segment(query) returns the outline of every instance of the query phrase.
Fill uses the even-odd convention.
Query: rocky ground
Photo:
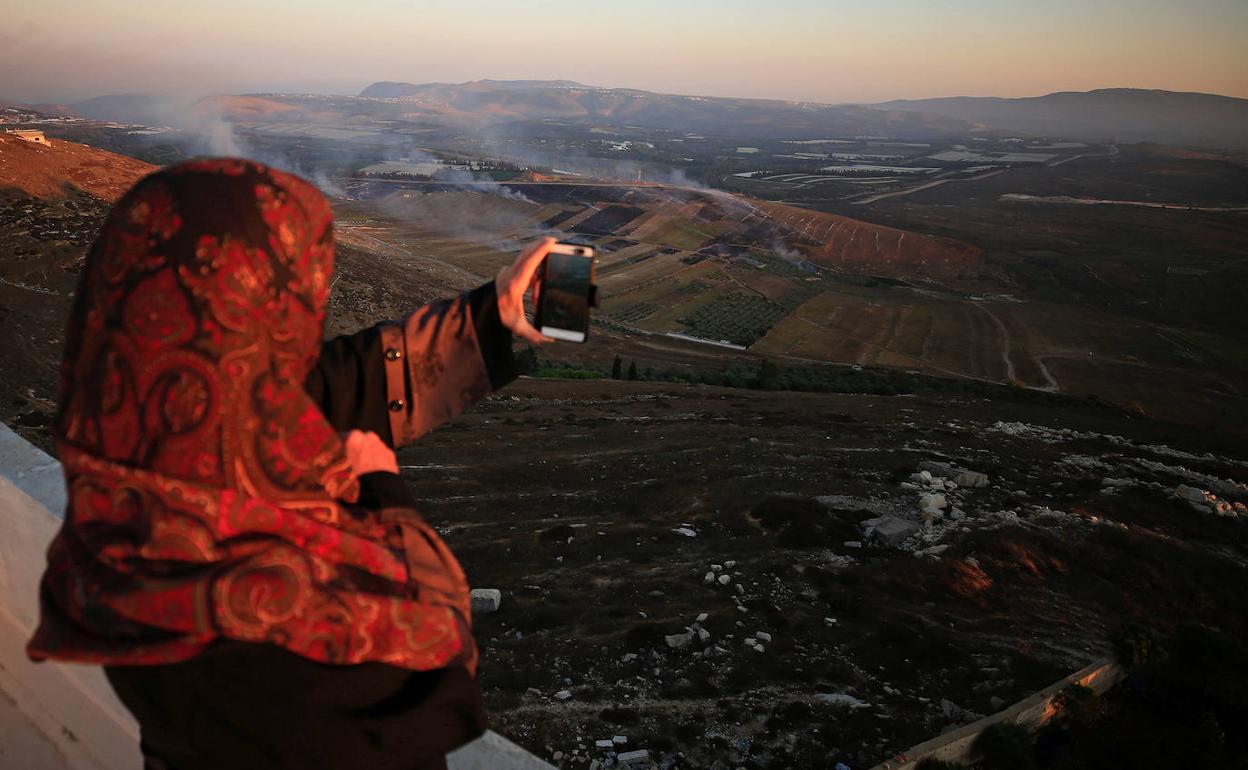
[[[478,586],[502,590],[501,609],[477,619],[484,685],[496,729],[562,767],[612,766],[640,749],[659,767],[867,767],[906,747],[1014,701],[1108,652],[1111,632],[1132,620],[1163,626],[1194,620],[1242,633],[1248,604],[1237,588],[1248,575],[1248,462],[1157,444],[1159,426],[1095,407],[923,397],[798,394],[645,383],[522,380],[400,455],[405,474]]]

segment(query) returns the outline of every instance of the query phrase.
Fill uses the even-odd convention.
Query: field
[[[496,189],[470,190],[415,184],[356,188],[359,200],[338,203],[344,238],[460,269],[464,281],[489,278],[535,232],[547,230],[598,248],[602,336],[615,341],[559,353],[603,366],[626,335],[682,335],[732,345],[782,361],[891,367],[1106,400],[1139,413],[1162,416],[1218,431],[1248,422],[1243,338],[1248,337],[1248,323],[1231,298],[1243,293],[1248,237],[1242,214],[1107,206],[1062,208],[1013,202],[1005,194],[1048,195],[1060,190],[1195,202],[1233,201],[1234,186],[1245,178],[1237,166],[1219,160],[1174,158],[1153,148],[1132,148],[1109,160],[1088,159],[1040,169],[1017,169],[865,205],[837,204],[828,212],[689,189],[649,185],[509,183]],[[955,201],[966,214],[950,219],[946,208]]]

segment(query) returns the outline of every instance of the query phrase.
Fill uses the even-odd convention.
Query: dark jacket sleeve
[[[458,297],[421,307],[406,317],[325,342],[316,365],[305,380],[305,391],[318,403],[331,424],[339,433],[355,429],[375,432],[392,448],[406,445],[464,410],[480,399],[516,378],[511,333],[500,321],[494,285],[492,281]]]

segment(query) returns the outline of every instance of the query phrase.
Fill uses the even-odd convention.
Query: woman
[[[490,285],[322,346],[321,331],[334,255],[329,205],[313,186],[246,160],[195,161],[147,176],[117,204],[91,250],[72,311],[63,366],[57,436],[69,497],[64,525],[50,547],[41,592],[42,621],[27,649],[32,658],[104,664],[110,682],[140,723],[147,768],[439,768],[448,752],[485,730],[465,576],[437,534],[421,520],[399,478],[392,448],[413,441],[511,379],[511,334],[544,343],[523,314],[523,297],[552,240],[531,247]]]

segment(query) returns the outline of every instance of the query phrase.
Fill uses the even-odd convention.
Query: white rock
[[[862,548],[862,544],[861,541],[846,541],[843,543],[844,547],[858,549]]]
[[[694,635],[690,632],[685,632],[687,633],[670,635],[665,636],[665,642],[670,648],[678,650],[685,649],[691,642]]]
[[[723,566],[719,564],[711,564],[710,567],[712,572],[718,573],[723,570]]]
[[[825,704],[853,709],[869,708],[870,705],[847,693],[821,693],[814,696],[815,702]]]
[[[703,623],[707,621],[709,617],[709,613],[699,613],[695,619],[695,622],[699,623]]]
[[[684,527],[680,527],[672,530],[674,532],[681,535],[692,538],[697,536],[697,532],[692,529]]]
[[[744,584],[740,583],[735,584],[735,588],[738,594],[745,594],[745,589]]]
[[[941,511],[947,507],[947,501],[945,495],[941,493],[929,493],[922,496],[919,501],[919,506],[922,511]]]
[[[711,634],[704,628],[699,628],[697,632],[699,640],[703,643],[705,643],[709,641]]]
[[[598,740],[595,743],[595,747],[601,749],[613,749],[615,745],[613,741],[608,739]]]
[[[710,584],[714,583],[716,577],[714,572],[707,572],[704,577],[703,584]]]
[[[612,737],[612,742],[616,745],[623,745],[627,744],[628,740],[627,736],[620,735],[616,735]]]
[[[752,649],[756,652],[761,653],[765,652],[766,648],[763,644],[758,644],[754,645]]]
[[[762,631],[755,632],[755,638],[763,642],[767,643],[771,643],[772,639],[772,634]]]
[[[572,697],[572,693],[568,690],[564,689],[559,691],[554,694],[554,698],[560,701],[566,701]]]
[[[735,560],[729,560],[724,563],[725,569],[731,569],[735,567],[737,563]]]
[[[727,574],[723,574],[718,577],[718,582],[722,585],[726,585],[730,583],[732,578]]]
[[[471,599],[471,612],[474,614],[489,614],[497,611],[501,604],[501,591],[498,589],[472,589],[470,593]]]
[[[648,750],[642,749],[628,752],[623,752],[617,755],[616,759],[617,763],[623,765],[640,763],[649,761],[649,755]]]

